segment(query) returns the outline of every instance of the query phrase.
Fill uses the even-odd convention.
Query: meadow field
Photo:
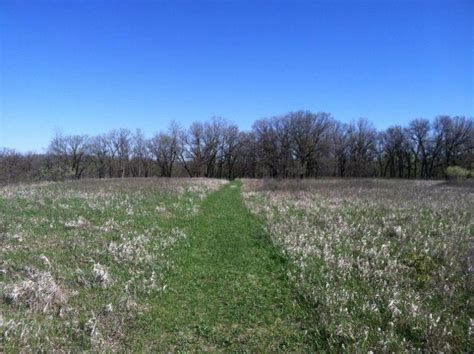
[[[380,180],[349,180],[249,181],[245,183],[245,198],[248,208],[263,219],[274,244],[281,249],[290,261],[289,279],[296,287],[299,294],[316,313],[314,330],[320,347],[332,351],[347,350],[352,351],[399,351],[420,349],[432,351],[470,351],[474,328],[472,295],[473,283],[473,224],[474,196],[472,187],[447,184],[439,181]]]
[[[450,352],[471,351],[474,331],[473,286],[474,187],[437,181],[352,179],[260,180],[247,179],[230,182],[216,179],[186,178],[124,178],[4,186],[0,191],[0,351],[217,351],[392,351],[421,350]]]

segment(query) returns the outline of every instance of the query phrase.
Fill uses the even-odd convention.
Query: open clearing
[[[472,282],[473,190],[468,187],[446,185],[442,182],[360,180],[256,181],[227,182],[207,179],[151,179],[97,180],[3,187],[0,191],[0,239],[2,243],[0,262],[0,330],[2,351],[35,350],[126,350],[130,351],[171,350],[244,350],[257,351],[280,350],[306,351],[317,350],[408,350],[417,348],[431,350],[468,351],[473,330]]]

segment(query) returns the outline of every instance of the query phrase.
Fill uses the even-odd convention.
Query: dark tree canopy
[[[323,112],[296,111],[285,115],[257,120],[250,131],[240,131],[238,126],[219,117],[203,122],[195,122],[186,129],[173,122],[166,130],[157,133],[149,139],[139,130],[133,133],[126,129],[118,129],[94,137],[56,133],[45,154],[22,154],[10,149],[0,149],[0,184],[20,181],[76,179],[85,177],[102,178],[124,177],[177,176],[226,178],[246,177],[305,178],[325,176],[344,177],[445,178],[448,166],[458,166],[472,170],[474,162],[474,119],[462,116],[438,116],[432,121],[422,118],[413,119],[406,127],[395,125],[378,132],[369,121],[363,118],[348,124],[337,121],[330,114]]]

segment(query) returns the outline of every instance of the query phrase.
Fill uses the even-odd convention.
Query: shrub
[[[463,179],[470,178],[472,177],[472,173],[470,170],[463,168],[459,166],[449,166],[446,170],[446,174],[449,179]]]

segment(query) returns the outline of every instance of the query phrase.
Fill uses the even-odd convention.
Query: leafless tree
[[[257,120],[249,132],[241,132],[237,126],[220,117],[215,117],[206,122],[194,122],[187,130],[172,122],[166,132],[159,132],[149,140],[140,129],[133,134],[127,129],[120,129],[90,138],[84,135],[64,135],[57,131],[45,154],[21,154],[12,150],[0,150],[0,183],[33,179],[59,179],[89,177],[119,177],[178,176],[230,178],[239,177],[310,177],[325,176],[356,177],[439,178],[445,176],[447,167],[455,165],[471,169],[474,163],[474,129],[473,119],[462,116],[438,116],[431,122],[422,118],[412,120],[406,128],[395,126],[379,132],[364,118],[348,124],[336,121],[327,113],[314,113],[307,111],[295,111],[285,115]]]
[[[407,142],[407,138],[401,126],[392,126],[394,127],[389,127],[383,135],[385,157],[387,161],[385,169],[389,169],[389,177],[398,177],[400,178],[405,177],[405,169],[408,175],[411,173],[411,157],[408,153],[409,146]],[[386,170],[382,175],[386,176]]]
[[[93,162],[96,167],[97,173],[97,177],[104,178],[106,174],[107,170],[107,166],[111,163],[110,157],[110,151],[108,141],[106,135],[99,135],[94,137],[90,140],[89,147],[90,154]]]
[[[77,179],[81,178],[85,168],[85,157],[87,153],[87,149],[89,145],[87,136],[79,135],[65,136],[58,131],[50,143],[48,151],[55,159],[54,165],[55,171],[54,173],[57,177],[62,178],[72,177]]]
[[[370,122],[365,119],[361,118],[354,123],[351,123],[348,128],[349,163],[349,175],[359,177],[370,176],[374,175],[373,167],[373,163],[375,159],[377,132]]]
[[[177,160],[182,154],[182,147],[180,139],[181,129],[174,121],[170,126],[167,133],[157,133],[149,142],[149,149],[155,161],[159,168],[161,176],[171,177],[173,172],[173,168]]]
[[[148,177],[149,171],[149,143],[140,129],[137,129],[135,133],[131,138],[132,148],[132,159],[131,168],[133,176],[142,177]]]
[[[332,127],[331,135],[332,139],[333,154],[335,161],[335,176],[344,177],[346,174],[347,163],[350,155],[348,140],[348,127],[346,123],[335,122]]]
[[[286,118],[288,122],[291,138],[293,155],[298,163],[297,173],[300,178],[318,175],[318,154],[322,152],[328,145],[324,141],[329,130],[332,124],[332,120],[329,114],[321,112],[316,114],[306,111],[299,111],[288,114]]]
[[[419,176],[422,178],[428,178],[428,170],[430,135],[430,123],[427,119],[420,118],[411,121],[406,131],[407,137],[411,143],[410,145],[412,153],[414,160],[414,172],[415,176]],[[418,166],[420,163],[420,170],[418,174]]]
[[[440,116],[435,119],[434,125],[442,150],[441,164],[445,168],[454,163],[460,163],[463,155],[472,151],[474,147],[473,134],[474,125],[472,120],[469,120],[462,116],[448,117],[450,116]]]
[[[110,133],[109,137],[112,147],[113,151],[116,152],[120,168],[120,177],[124,178],[127,176],[131,151],[131,132],[127,129],[118,129],[120,130],[115,130]]]

